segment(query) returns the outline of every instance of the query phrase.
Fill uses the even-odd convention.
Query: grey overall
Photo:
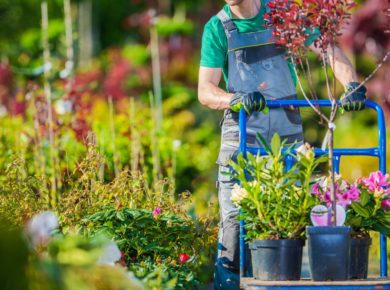
[[[225,11],[221,10],[217,16],[222,23],[227,37],[228,49],[228,91],[232,93],[237,92],[249,92],[258,91],[261,83],[266,82],[266,87],[261,90],[266,99],[296,99],[297,95],[295,86],[283,50],[272,43],[272,31],[268,29],[260,32],[240,33],[233,22]],[[239,210],[230,200],[232,188],[235,182],[230,176],[222,173],[231,170],[227,163],[238,151],[239,137],[239,130],[237,116],[229,110],[225,110],[222,122],[221,146],[217,162],[219,166],[218,181],[218,194],[220,209],[220,218],[218,244],[218,251],[215,272],[215,289],[239,289],[239,223],[236,217]],[[276,132],[289,143],[296,141],[301,142],[303,138],[301,117],[298,109],[289,109],[278,108],[270,110],[269,114],[259,113],[253,113],[247,121],[247,146],[262,147],[255,135],[259,132],[268,142]],[[262,1],[263,6],[268,1]]]

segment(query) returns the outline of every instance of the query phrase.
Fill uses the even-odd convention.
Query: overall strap
[[[216,15],[220,20],[222,24],[225,31],[226,37],[227,35],[228,39],[233,32],[237,32],[237,27],[224,9],[221,9],[217,15]]]

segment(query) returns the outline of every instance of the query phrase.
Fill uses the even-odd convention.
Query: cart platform
[[[339,290],[355,289],[357,290],[361,289],[368,290],[390,289],[390,279],[384,278],[370,278],[363,280],[330,281],[313,281],[309,279],[304,279],[296,281],[263,281],[252,278],[246,278],[242,277],[240,281],[241,285],[240,284],[241,289],[248,290],[272,290],[281,289],[285,290],[289,289],[312,290],[332,290],[336,289]]]

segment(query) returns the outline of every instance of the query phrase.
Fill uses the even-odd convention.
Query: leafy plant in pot
[[[267,156],[254,155],[248,154],[246,158],[240,153],[236,161],[230,161],[233,171],[233,175],[241,185],[236,184],[232,192],[231,201],[241,208],[241,213],[238,218],[245,221],[246,237],[251,250],[253,274],[255,278],[263,280],[298,280],[301,274],[302,248],[305,242],[305,227],[309,224],[310,210],[317,200],[310,192],[310,178],[318,164],[326,160],[327,157],[315,158],[312,149],[303,150],[297,153],[297,161],[290,169],[286,169],[284,161],[286,156],[290,154],[294,144],[284,148],[285,142],[280,140],[279,136],[275,134],[269,146],[259,134],[258,136],[268,154]]]
[[[368,177],[361,177],[355,180],[353,184],[349,183],[337,176],[337,184],[336,189],[337,203],[346,209],[346,219],[345,224],[351,227],[351,244],[349,270],[349,279],[367,279],[369,247],[371,243],[369,232],[374,231],[379,232],[387,236],[390,236],[390,189],[389,174],[384,175],[379,171],[370,173]],[[330,200],[329,197],[329,187],[326,178],[322,178],[312,186],[312,192],[325,204],[329,207]],[[326,217],[317,216],[317,220],[313,220],[315,224],[330,225]]]

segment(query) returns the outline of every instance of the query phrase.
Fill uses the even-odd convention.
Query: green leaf
[[[117,219],[119,219],[121,221],[125,221],[125,217],[123,212],[122,211],[118,211],[116,215]]]
[[[265,138],[259,133],[256,134],[256,135],[259,140],[267,152],[270,153],[272,152],[271,148]]]
[[[280,150],[281,145],[281,141],[280,136],[276,133],[275,133],[272,138],[271,143],[271,148],[274,155],[276,155]]]
[[[368,202],[370,198],[370,196],[367,192],[363,191],[363,193],[362,191],[360,197],[360,201],[359,203],[363,206],[367,205]]]
[[[351,206],[355,212],[364,217],[365,218],[369,218],[370,214],[368,210],[360,205],[359,203],[353,202],[352,202]]]
[[[373,226],[373,228],[374,230],[379,232],[387,236],[390,236],[390,228],[380,223],[375,223]]]

